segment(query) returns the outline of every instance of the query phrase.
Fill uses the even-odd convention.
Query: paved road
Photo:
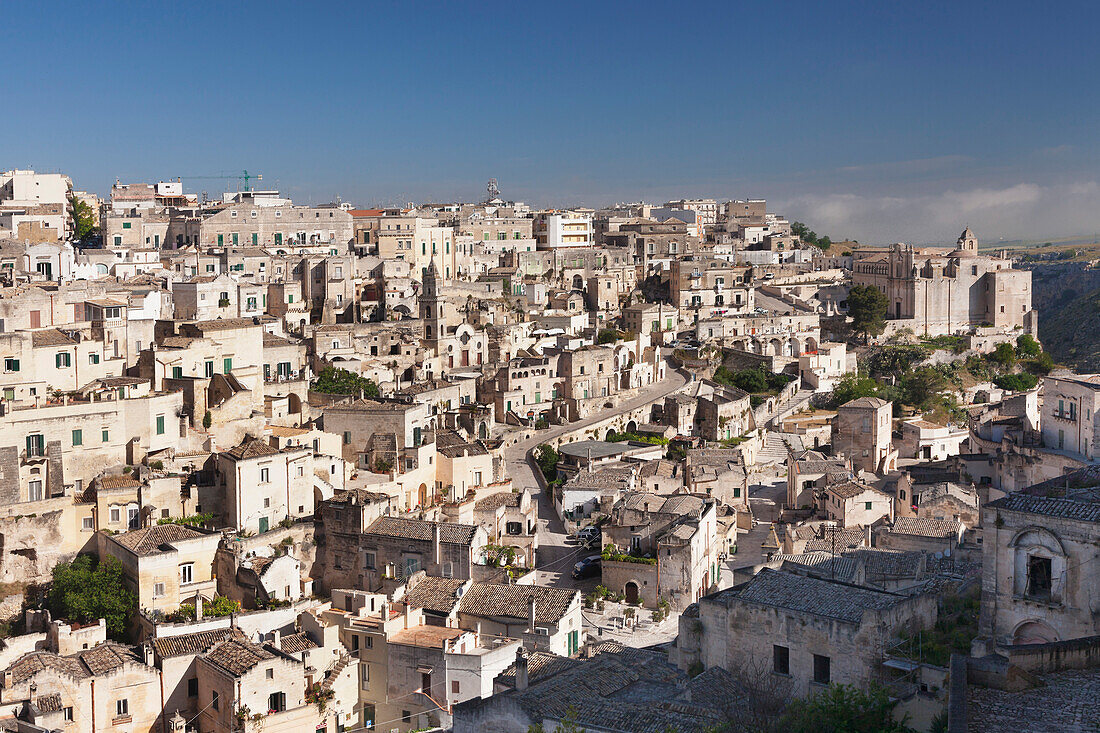
[[[504,449],[507,469],[515,487],[531,490],[538,502],[539,525],[538,530],[539,547],[535,580],[536,584],[564,587],[581,587],[588,590],[597,583],[593,579],[575,584],[569,573],[576,561],[587,554],[566,538],[564,526],[553,507],[552,498],[542,490],[525,458],[526,454],[532,447],[569,432],[581,429],[614,415],[629,411],[672,393],[687,384],[686,377],[668,365],[665,379],[642,389],[637,396],[608,411],[599,412],[583,420],[552,427]]]

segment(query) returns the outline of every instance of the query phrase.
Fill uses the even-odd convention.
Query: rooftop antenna
[[[491,201],[496,198],[498,198],[500,194],[497,179],[493,178],[490,178],[486,188],[488,194],[487,201]]]

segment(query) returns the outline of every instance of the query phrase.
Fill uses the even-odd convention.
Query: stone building
[[[373,522],[359,539],[360,555],[364,580],[360,587],[379,588],[382,578],[402,578],[424,569],[428,574],[463,579],[475,577],[475,567],[485,563],[484,548],[487,543],[487,534],[481,526],[429,522],[420,520],[383,516]]]
[[[892,403],[873,397],[864,397],[848,402],[838,408],[832,431],[832,448],[835,455],[850,458],[854,468],[880,474],[884,474],[896,467],[897,452],[892,445]]]
[[[983,575],[980,634],[990,645],[1043,643],[1095,636],[1098,632],[1096,591],[1100,582],[1100,467],[1090,466],[994,500],[983,508]]]
[[[706,596],[681,617],[679,635],[670,656],[683,670],[699,662],[706,668],[721,667],[727,670],[743,670],[749,674],[774,674],[787,683],[789,693],[802,698],[833,683],[855,685],[862,688],[877,678],[885,649],[902,632],[912,633],[933,626],[937,616],[937,598],[928,594],[907,596],[765,568],[747,582]]]
[[[1064,452],[1069,456],[1079,461],[1090,462],[1095,460],[1100,453],[1100,375],[1071,375],[1043,377],[1040,393],[1041,403],[1040,425],[1043,447]]]
[[[639,603],[648,608],[655,608],[660,600],[667,600],[675,610],[683,609],[713,589],[718,582],[718,554],[725,549],[717,540],[717,502],[696,496],[678,495],[667,497],[631,492],[615,503],[610,522],[603,526],[602,545],[613,545],[621,555],[621,559],[604,559],[602,563],[602,584],[610,590],[623,593],[628,603]]]
[[[986,324],[1001,332],[1018,331],[1035,334],[1037,327],[1037,313],[1032,309],[1031,271],[1012,269],[1012,261],[1004,258],[979,255],[976,235],[967,227],[957,240],[956,249],[945,255],[942,250],[917,248],[897,243],[888,251],[857,250],[853,266],[853,285],[872,285],[888,296],[888,317],[908,323],[914,331],[924,334],[948,334]]]

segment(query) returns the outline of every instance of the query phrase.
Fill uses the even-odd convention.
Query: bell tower
[[[446,336],[446,321],[444,313],[444,302],[440,294],[442,282],[435,267],[434,261],[429,261],[428,266],[423,269],[423,282],[422,293],[418,300],[419,314],[424,323],[424,338],[433,348],[440,339]]]
[[[961,254],[970,256],[974,256],[978,254],[978,241],[976,236],[971,229],[967,226],[957,240],[957,246],[956,251]]]

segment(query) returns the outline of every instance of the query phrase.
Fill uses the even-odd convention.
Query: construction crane
[[[245,169],[239,174],[206,175],[186,176],[181,176],[182,179],[189,180],[222,180],[227,181],[234,180],[238,181],[238,190],[251,191],[249,184],[251,180],[262,180],[262,174],[252,175]],[[241,189],[239,184],[242,180],[245,188]]]

